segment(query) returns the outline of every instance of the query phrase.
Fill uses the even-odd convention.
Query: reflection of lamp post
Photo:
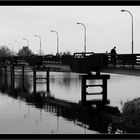
[[[82,23],[77,22],[77,24],[79,24],[83,25],[84,29],[84,35],[85,33],[84,40],[84,53],[86,53],[86,28],[84,24]]]
[[[40,40],[40,56],[41,54],[41,37],[38,35],[34,35],[34,36],[39,38]]]
[[[28,45],[27,45],[29,49],[29,41],[29,40],[25,38],[22,39],[25,40],[26,40],[28,44]]]
[[[51,32],[55,32],[57,36],[57,54],[59,54],[59,43],[58,45],[59,41],[59,37],[57,32],[53,30],[51,30]]]
[[[19,49],[20,51],[20,43],[17,41],[14,42],[17,43],[18,43]]]
[[[123,10],[125,9],[121,10],[121,12],[128,12],[131,16],[132,29],[132,67],[134,65],[133,56],[133,48],[134,50],[133,45],[133,16],[131,12],[127,10]]]

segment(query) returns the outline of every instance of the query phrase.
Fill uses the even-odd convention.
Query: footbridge
[[[114,66],[124,68],[128,67],[139,68],[140,66],[140,54],[119,54],[115,56],[115,64],[111,59],[111,54],[103,53],[99,53],[89,52],[85,53],[79,52],[80,53],[75,53],[72,55],[48,55],[40,56],[36,55],[28,56],[16,56],[0,57],[0,65],[6,65],[19,64],[23,64],[30,67],[31,68],[35,66],[46,67],[50,68],[50,70],[55,71],[68,71],[80,73],[88,73],[91,71],[97,71],[102,69],[107,68]]]

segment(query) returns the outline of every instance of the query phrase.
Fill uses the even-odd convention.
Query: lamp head
[[[122,9],[121,12],[125,12],[127,10]]]
[[[77,22],[77,24],[81,24],[82,23]]]

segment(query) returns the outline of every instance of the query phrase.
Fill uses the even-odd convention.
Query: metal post
[[[83,23],[77,22],[77,24],[81,24],[84,28],[84,53],[86,53],[86,27]]]
[[[134,44],[133,37],[133,16],[131,12],[127,10],[123,10],[125,9],[121,10],[121,12],[126,12],[130,14],[131,18],[132,31],[132,69],[134,66],[134,56],[133,55],[134,51],[133,48],[134,50],[133,42]]]
[[[38,35],[34,35],[34,36],[39,38],[40,40],[40,57],[41,55],[41,37]]]
[[[29,40],[25,38],[22,39],[25,40],[26,40],[28,44],[28,49],[29,47]]]
[[[55,54],[59,54],[59,36],[57,32],[53,30],[51,30],[51,32],[55,32],[57,36],[57,53]]]

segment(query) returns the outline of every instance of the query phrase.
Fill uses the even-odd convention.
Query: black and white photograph
[[[111,5],[107,6],[99,5],[39,5],[0,5],[0,134],[49,134],[53,135],[58,134],[62,135],[65,134],[101,135],[105,134],[109,135],[116,134],[120,135],[127,134],[140,134],[140,5]]]

